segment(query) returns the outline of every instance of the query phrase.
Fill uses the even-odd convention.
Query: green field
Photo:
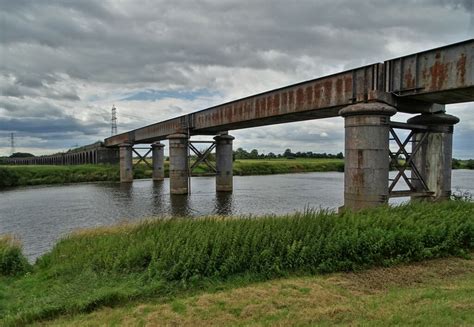
[[[261,217],[178,219],[148,221],[133,225],[120,225],[79,231],[64,239],[31,266],[23,258],[16,243],[7,237],[0,242],[0,325],[19,325],[66,316],[72,324],[83,319],[91,324],[108,321],[108,312],[113,312],[114,320],[146,318],[135,305],[148,302],[146,312],[158,311],[150,319],[159,319],[161,310],[169,310],[187,321],[208,319],[214,314],[235,315],[234,319],[254,319],[256,324],[291,321],[311,324],[306,313],[298,311],[298,301],[311,301],[309,294],[318,293],[320,281],[335,292],[332,300],[321,303],[322,323],[371,318],[375,322],[400,322],[419,319],[448,321],[453,312],[460,312],[456,317],[457,321],[472,319],[466,299],[472,290],[472,263],[464,279],[445,281],[456,285],[452,292],[436,290],[440,283],[434,283],[423,290],[398,289],[385,300],[348,294],[346,290],[332,288],[345,285],[322,273],[361,271],[373,267],[385,267],[454,255],[467,258],[474,249],[474,202],[449,201],[439,204],[419,203],[392,208],[382,207],[357,213],[308,212],[280,217],[271,216]],[[238,292],[243,286],[249,295],[227,305],[225,299],[194,304],[201,295]],[[390,285],[391,280],[382,274],[375,274],[371,280],[360,279],[367,285]],[[116,311],[97,311],[97,319],[83,314],[103,308],[116,306],[126,309]],[[451,296],[457,307],[439,310]],[[272,312],[262,307],[256,308],[252,300],[270,304]],[[274,293],[263,292],[271,285],[277,285]],[[308,302],[307,310],[319,310]],[[406,297],[414,297],[414,302],[403,302]],[[340,299],[340,307],[330,304]],[[399,302],[399,312],[391,306]],[[416,309],[425,314],[417,318]],[[248,309],[255,314],[243,314]],[[293,299],[294,295],[302,293],[300,297]],[[420,302],[420,306],[410,305]]]
[[[177,297],[165,300],[136,301],[122,306],[102,308],[92,313],[63,317],[43,324],[50,326],[104,326],[108,325],[143,326],[147,325],[156,326],[240,326],[244,325],[273,326],[326,326],[341,325],[364,326],[474,326],[474,308],[472,297],[474,290],[474,260],[467,260],[456,258],[447,258],[387,268],[378,268],[356,273],[342,273],[314,276],[284,278],[225,289],[216,289],[211,292],[205,291],[192,295]]]
[[[79,165],[65,166],[43,165],[11,166],[0,166],[0,187],[51,184],[57,184],[87,182],[102,181],[119,181],[119,170],[118,165],[101,165]],[[253,175],[276,174],[304,172],[343,171],[344,163],[342,159],[261,159],[257,160],[236,160],[234,163],[234,175]],[[145,178],[151,178],[152,174],[151,168],[141,162],[139,165],[134,168],[134,178],[138,179]],[[193,171],[193,175],[198,176],[202,176],[212,174],[212,171],[206,166],[201,164]],[[165,176],[168,176],[169,163],[165,161]]]

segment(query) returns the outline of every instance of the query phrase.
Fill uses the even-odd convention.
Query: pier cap
[[[155,148],[156,147],[161,148],[165,147],[165,145],[159,141],[157,141],[153,143],[152,142],[151,147]]]
[[[443,113],[424,113],[413,117],[407,120],[408,124],[431,125],[447,125],[451,126],[459,123],[460,119],[457,117],[449,114]]]
[[[387,104],[379,102],[370,102],[368,103],[360,103],[348,106],[344,108],[339,111],[339,115],[343,117],[361,115],[377,115],[392,116],[396,114],[397,110],[393,107]]]

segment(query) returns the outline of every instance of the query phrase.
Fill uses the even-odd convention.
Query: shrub
[[[22,255],[20,246],[18,242],[13,238],[9,236],[0,237],[0,276],[11,276],[21,274],[25,272],[31,268],[26,258]]]
[[[439,204],[420,204],[393,208],[384,207],[364,212],[339,215],[326,212],[308,212],[291,216],[233,219],[211,218],[189,220],[181,219],[148,222],[137,225],[74,235],[60,242],[52,252],[41,259],[39,265],[44,268],[57,265],[66,270],[90,269],[98,273],[106,272],[125,273],[147,272],[151,276],[168,280],[188,280],[203,277],[213,277],[226,278],[235,274],[252,273],[264,276],[281,275],[291,271],[324,272],[361,269],[368,266],[389,264],[463,253],[474,247],[474,204],[465,202],[454,202]]]

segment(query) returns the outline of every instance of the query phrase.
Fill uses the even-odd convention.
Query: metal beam
[[[472,63],[474,55],[474,38],[463,42],[394,59],[299,83],[226,103],[193,113],[150,125],[105,139],[105,146],[116,146],[122,143],[149,143],[164,139],[169,135],[175,133],[184,133],[190,135],[200,135],[217,134],[223,131],[267,125],[337,116],[340,108],[356,103],[375,101],[388,103],[400,111],[419,112],[431,112],[443,110],[443,107],[434,103],[444,104],[470,101],[474,101],[474,64]]]

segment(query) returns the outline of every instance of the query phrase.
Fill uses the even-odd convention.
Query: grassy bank
[[[173,219],[164,221],[151,221],[135,225],[125,225],[81,231],[59,242],[52,251],[39,259],[29,272],[20,276],[5,276],[0,279],[0,324],[11,325],[52,318],[62,315],[93,311],[102,306],[116,305],[147,299],[158,301],[171,301],[176,298],[224,288],[232,288],[277,277],[347,271],[357,271],[375,266],[384,266],[452,255],[466,256],[474,247],[474,204],[460,201],[437,204],[419,204],[394,208],[383,207],[364,212],[339,215],[325,212],[310,212],[282,217],[240,218]]]
[[[27,166],[0,166],[0,187],[51,184],[77,183],[82,182],[105,181],[119,181],[119,169],[117,165],[77,165],[69,166],[29,165]],[[234,175],[252,175],[275,174],[303,172],[343,171],[344,164],[342,159],[270,159],[266,160],[236,160],[234,163]],[[143,178],[151,178],[152,174],[152,170],[145,164],[140,164],[134,168],[134,178],[138,179]],[[199,165],[192,174],[197,175],[206,175],[212,173],[208,166],[203,165]],[[165,176],[168,176],[169,163],[165,161]]]
[[[378,268],[355,273],[340,273],[325,275],[283,278],[239,287],[174,298],[166,301],[139,301],[115,308],[104,308],[92,313],[66,317],[48,322],[47,326],[98,326],[115,325],[138,326],[217,326],[236,325],[317,326],[338,325],[367,326],[413,325],[422,326],[465,326],[474,325],[474,309],[472,301],[472,293],[474,289],[474,261],[455,258],[433,260],[387,268]]]

